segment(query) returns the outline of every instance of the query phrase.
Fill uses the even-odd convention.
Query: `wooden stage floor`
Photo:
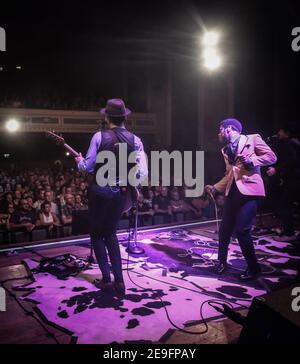
[[[6,301],[6,312],[0,312],[1,323],[0,330],[0,344],[55,344],[54,334],[57,341],[62,344],[70,342],[70,335],[63,332],[43,322],[44,328],[33,316],[41,320],[34,310],[34,304],[26,301],[21,301],[21,303],[27,311],[27,314],[13,296],[7,294]],[[18,298],[25,293],[12,290],[13,286],[18,285],[22,285],[31,282],[25,267],[22,263],[22,259],[33,259],[37,260],[41,259],[38,253],[40,251],[44,257],[52,257],[66,253],[71,253],[79,257],[86,258],[89,254],[89,246],[79,245],[74,244],[65,246],[58,246],[47,248],[41,248],[35,249],[37,253],[33,251],[20,251],[17,255],[8,256],[3,253],[0,256],[0,272],[1,282],[6,281],[5,286]],[[208,333],[200,335],[189,335],[176,330],[173,333],[164,344],[222,344],[235,343],[239,336],[242,327],[227,319],[219,317],[217,320],[208,320]],[[203,331],[203,324],[188,327],[192,331]],[[246,315],[248,310],[243,310],[242,313]]]

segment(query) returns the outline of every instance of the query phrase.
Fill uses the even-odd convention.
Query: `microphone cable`
[[[190,331],[182,328],[176,325],[171,318],[168,310],[161,297],[158,289],[148,288],[142,286],[135,282],[132,278],[130,274],[129,263],[129,258],[130,232],[131,228],[129,227],[128,235],[127,248],[127,263],[126,267],[127,275],[131,283],[137,287],[143,290],[147,291],[151,290],[154,294],[154,298],[153,296],[152,299],[158,299],[161,303],[164,310],[167,318],[170,324],[176,329],[181,332],[192,335],[200,335],[204,334],[208,332],[208,324],[206,319],[204,318],[203,311],[204,306],[207,304],[212,307],[215,308],[211,303],[222,305],[228,305],[233,310],[233,304],[229,300],[223,299],[209,299],[202,302],[199,309],[200,311],[201,324],[204,324],[205,328],[201,331]],[[136,205],[135,214],[136,214],[135,218],[137,218],[138,211],[138,207]],[[247,307],[241,304],[237,303],[236,304],[246,309]],[[214,197],[213,199],[215,206],[217,214],[216,204]],[[137,231],[134,232],[135,239],[137,235]],[[135,229],[137,229],[137,225],[135,225]],[[222,313],[226,316],[223,311]]]

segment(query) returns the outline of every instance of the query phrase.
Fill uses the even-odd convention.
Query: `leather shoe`
[[[115,282],[114,285],[115,289],[117,293],[117,294],[124,295],[125,295],[125,284],[122,282]]]
[[[216,268],[216,272],[218,275],[222,275],[227,269],[227,265],[223,263],[219,263],[219,264]]]
[[[101,289],[101,291],[106,292],[112,292],[113,290],[113,286],[111,282],[104,282],[104,281],[99,279],[95,279],[93,282],[96,288]]]
[[[251,272],[250,270],[246,270],[240,277],[241,280],[244,281],[256,280],[257,279],[261,276],[261,272]]]

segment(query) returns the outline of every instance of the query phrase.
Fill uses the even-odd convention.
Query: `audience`
[[[199,217],[204,218],[204,213],[205,209],[212,205],[212,202],[208,195],[205,192],[202,196],[194,198],[192,198],[191,202],[192,206],[196,209]]]
[[[203,213],[203,217],[206,219],[215,219],[216,217],[221,218],[222,218],[222,213],[225,200],[225,199],[224,195],[218,193],[215,197],[215,205],[211,199],[211,197],[208,197],[208,201],[209,201],[206,207],[204,208]],[[216,208],[217,210],[217,217],[216,214]]]
[[[190,212],[194,213],[194,217],[199,217],[201,216],[196,209],[181,198],[180,193],[178,189],[173,189],[170,194],[171,196],[170,207],[171,205],[171,210],[177,221],[178,219],[178,214],[180,214],[184,216],[186,213]]]
[[[47,237],[53,238],[67,236],[76,233],[74,230],[78,221],[87,226],[87,217],[86,213],[88,209],[88,191],[89,177],[80,173],[73,168],[69,169],[57,163],[54,168],[27,170],[18,170],[8,171],[0,170],[0,232],[3,241],[13,242],[15,233],[24,233],[30,241],[40,231],[44,231]],[[205,195],[195,198],[186,197],[186,187],[179,187],[153,186],[141,187],[137,203],[138,211],[138,222],[139,226],[168,223],[186,220],[215,218],[215,206],[210,197]],[[219,218],[221,217],[224,200],[224,195],[216,195],[216,201]],[[132,209],[122,217],[132,225],[134,215]],[[87,232],[87,228],[81,228]]]
[[[75,195],[75,200],[74,209],[78,211],[79,210],[87,210],[88,208],[88,207],[87,203],[83,202],[82,198],[82,194],[80,192]]]
[[[160,216],[163,217],[163,223],[167,223],[171,222],[172,211],[171,204],[168,187],[162,186],[158,188],[156,186],[154,194],[156,194],[155,195],[153,199],[153,206],[155,214]]]
[[[65,195],[65,204],[63,205],[61,209],[61,213],[62,221],[63,225],[71,225],[72,221],[72,214],[75,209],[75,201],[74,196],[70,193],[69,193]]]
[[[27,235],[29,234],[35,229],[36,225],[39,225],[39,220],[38,222],[37,217],[35,209],[31,208],[30,207],[26,199],[21,199],[20,204],[20,208],[12,213],[9,223],[8,228],[8,230],[13,231],[20,231],[25,232],[23,233]]]
[[[146,200],[143,194],[144,193],[140,193],[138,197],[137,205],[138,207],[138,218],[139,224],[140,226],[151,225],[152,223],[152,218],[154,214],[154,211],[152,207],[152,203],[151,205],[148,200]]]
[[[57,231],[58,232],[57,228],[61,226],[61,225],[60,221],[58,217],[55,213],[51,212],[51,204],[46,201],[41,204],[41,209],[39,215],[40,226],[46,228],[47,232],[47,237],[52,238],[56,237],[58,235]]]
[[[15,207],[14,207],[13,203],[9,203],[7,208],[4,212],[0,213],[0,231],[5,231],[9,230],[9,228],[11,216],[14,212],[15,211]]]
[[[33,207],[37,209],[38,210],[42,209],[41,208],[41,205],[44,201],[45,194],[45,190],[44,190],[40,188],[40,189],[37,190],[37,200],[34,202]]]
[[[49,203],[50,205],[51,212],[57,215],[59,213],[57,204],[54,201],[53,203],[54,195],[53,191],[49,190],[48,191],[48,186],[46,186],[46,192],[44,194],[44,201]]]

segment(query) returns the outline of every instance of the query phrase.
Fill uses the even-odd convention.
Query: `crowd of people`
[[[64,168],[61,164],[57,164],[53,168],[28,170],[0,170],[0,240],[5,243],[14,242],[23,242],[74,235],[82,233],[88,233],[88,188],[91,177],[72,168]],[[141,226],[162,224],[174,222],[215,218],[217,209],[218,216],[222,217],[222,209],[224,202],[224,196],[220,194],[215,197],[216,207],[208,194],[197,198],[185,197],[186,187],[172,187],[158,186],[154,187],[150,185],[141,188],[136,206],[138,210],[138,225]],[[133,225],[134,210],[125,212],[120,223],[120,228],[126,228]]]

